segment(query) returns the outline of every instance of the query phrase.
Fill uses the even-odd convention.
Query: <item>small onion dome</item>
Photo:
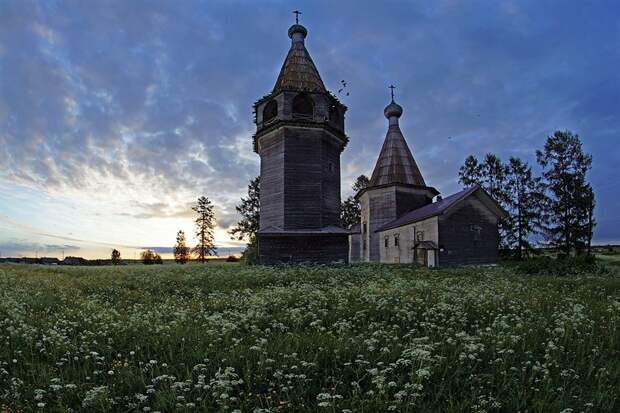
[[[307,29],[303,26],[299,24],[294,24],[289,28],[288,33],[289,38],[294,39],[295,41],[294,36],[297,32],[303,41],[307,35]]]
[[[403,111],[403,108],[399,105],[393,101],[384,109],[384,114],[386,118],[396,117],[398,118],[402,115]]]

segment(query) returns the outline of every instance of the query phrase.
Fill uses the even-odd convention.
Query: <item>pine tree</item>
[[[176,236],[176,241],[173,252],[174,253],[175,261],[178,263],[183,264],[187,262],[189,258],[190,249],[186,244],[186,237],[184,231],[179,230]]]
[[[111,255],[111,261],[113,265],[117,265],[120,263],[121,259],[121,253],[117,249],[113,249]]]
[[[260,176],[258,176],[252,180],[248,186],[248,194],[247,198],[241,198],[241,203],[236,206],[236,210],[241,216],[241,220],[229,232],[232,239],[243,240],[253,241],[260,226]]]
[[[506,184],[510,216],[507,221],[506,243],[516,250],[517,256],[521,260],[523,252],[528,253],[534,250],[529,240],[532,235],[542,232],[544,225],[544,214],[546,198],[543,185],[540,177],[535,177],[530,166],[518,158],[511,157],[508,164],[506,178]]]
[[[368,177],[362,174],[363,175],[358,176],[352,187],[354,195],[350,196],[341,203],[341,223],[344,228],[348,228],[360,222],[361,208],[359,203],[355,196],[360,190],[367,188],[370,182]]]
[[[241,198],[241,203],[236,206],[236,210],[241,216],[241,220],[229,232],[232,239],[240,240],[247,240],[248,242],[241,258],[248,264],[255,264],[257,260],[257,242],[256,235],[260,227],[260,175],[251,180],[248,186],[248,194],[247,198]]]
[[[214,236],[215,220],[214,207],[210,200],[205,196],[201,196],[192,210],[196,212],[198,216],[195,220],[195,234],[198,241],[196,246],[194,247],[193,252],[197,257],[198,261],[204,263],[207,256],[214,255],[216,254],[216,249],[214,243]]]
[[[547,210],[549,222],[546,233],[549,243],[560,248],[564,255],[568,256],[574,248],[577,252],[586,245],[590,244],[595,223],[593,217],[595,198],[592,188],[587,181],[587,172],[591,167],[592,159],[591,155],[584,153],[579,136],[567,131],[556,131],[553,135],[549,136],[542,151],[537,151],[537,160],[543,169],[544,183],[550,197]]]

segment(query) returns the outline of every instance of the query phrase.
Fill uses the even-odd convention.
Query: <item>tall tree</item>
[[[546,197],[544,193],[544,187],[540,177],[535,177],[530,166],[518,158],[511,157],[506,170],[506,186],[508,201],[508,212],[510,213],[506,227],[506,243],[516,250],[517,257],[521,259],[525,251],[526,255],[533,250],[530,240],[531,236],[542,232],[544,228],[544,214]]]
[[[113,265],[117,265],[120,263],[121,259],[121,253],[117,249],[113,249],[111,253],[111,261]]]
[[[195,234],[198,241],[193,251],[199,261],[203,263],[206,261],[206,257],[212,255],[216,255],[216,249],[214,243],[214,236],[215,220],[214,207],[210,200],[205,196],[201,196],[198,200],[196,205],[192,207],[192,210],[196,212],[198,216],[195,220]]]
[[[248,264],[255,264],[257,260],[257,245],[256,234],[260,227],[260,175],[251,180],[248,186],[248,193],[247,198],[241,198],[241,203],[235,207],[241,217],[240,221],[229,232],[232,239],[240,240],[247,240],[248,242],[241,258]]]
[[[190,251],[189,247],[187,247],[186,242],[186,237],[184,231],[179,230],[176,236],[176,241],[173,252],[176,262],[182,264],[186,263],[189,259]]]
[[[548,207],[549,226],[547,228],[547,239],[551,245],[558,246],[565,255],[570,255],[572,248],[579,250],[582,246],[591,242],[592,234],[595,223],[592,217],[595,203],[594,194],[591,186],[587,181],[587,172],[591,168],[592,160],[591,155],[584,153],[579,136],[567,131],[556,131],[553,135],[548,137],[542,151],[537,151],[537,160],[543,169],[543,174],[546,188],[550,196]]]
[[[354,194],[350,196],[341,203],[341,222],[344,228],[349,228],[353,225],[360,223],[361,208],[359,203],[355,197],[357,193],[368,186],[370,182],[368,177],[362,174],[363,175],[358,176],[352,187]]]
[[[236,210],[241,216],[241,218],[237,224],[229,232],[231,238],[241,241],[245,239],[252,243],[260,226],[260,175],[251,180],[248,186],[248,193],[247,198],[241,198],[240,204],[236,206]]]

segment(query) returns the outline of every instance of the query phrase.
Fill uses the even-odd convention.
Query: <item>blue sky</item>
[[[218,219],[217,244],[226,247],[238,246],[225,232],[238,218],[234,209],[249,180],[258,173],[258,157],[252,151],[252,102],[270,92],[290,44],[287,34],[295,9],[302,10],[301,22],[310,30],[306,43],[327,87],[336,92],[342,79],[347,81],[350,95],[340,97],[348,107],[346,129],[351,141],[342,156],[343,197],[358,174],[371,172],[387,128],[382,112],[389,99],[388,84],[395,83],[397,100],[405,109],[400,125],[427,182],[446,195],[458,189],[457,171],[466,155],[494,152],[504,159],[514,155],[535,164],[534,152],[555,129],[568,129],[581,136],[585,148],[594,158],[590,177],[597,195],[597,242],[620,242],[620,201],[617,165],[620,154],[620,3],[613,1],[422,1],[418,2],[304,1],[54,1],[0,0],[0,254],[107,256],[114,245],[130,258],[139,248],[172,246],[177,229],[192,233],[190,204],[201,194],[214,199]]]

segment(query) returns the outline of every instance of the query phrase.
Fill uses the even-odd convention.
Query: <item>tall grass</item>
[[[587,275],[567,277],[517,275],[512,267],[430,270],[401,266],[382,266],[262,268],[228,264],[201,265],[148,267],[140,266],[82,268],[22,266],[0,266],[0,412],[35,411],[165,412],[176,411],[218,411],[267,412],[286,411],[367,412],[390,411],[541,411],[618,411],[617,393],[620,386],[620,279]]]

